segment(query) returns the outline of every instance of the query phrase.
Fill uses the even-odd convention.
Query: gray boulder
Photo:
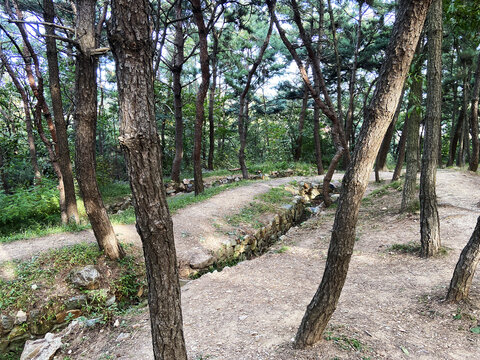
[[[86,289],[91,290],[100,288],[99,287],[100,274],[94,265],[87,265],[85,267],[71,271],[69,278],[73,286],[80,289]]]

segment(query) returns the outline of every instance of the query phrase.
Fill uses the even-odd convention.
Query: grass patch
[[[78,225],[74,224],[64,225],[48,225],[37,223],[26,228],[20,231],[9,234],[11,235],[0,236],[0,243],[6,243],[13,242],[19,240],[27,239],[45,236],[53,234],[63,233],[68,232],[78,232],[90,228],[90,224],[84,224]]]
[[[282,247],[276,250],[275,249],[275,253],[279,253],[278,254],[284,253],[289,250],[289,247],[287,246],[282,246]]]
[[[412,242],[408,242],[410,243],[402,244],[394,244],[387,249],[391,251],[399,253],[410,254],[415,254],[420,253],[421,248],[421,244]]]
[[[272,204],[284,204],[290,201],[292,197],[292,194],[284,189],[285,188],[276,187],[278,188],[272,188],[267,192],[256,196],[256,199],[258,199],[264,202]]]
[[[252,226],[255,228],[260,228],[266,225],[262,222],[257,219],[262,214],[274,211],[274,207],[268,204],[257,202],[251,202],[249,205],[241,209],[239,213],[231,215],[226,218],[228,223],[233,226],[239,226],[242,224],[247,224]]]
[[[365,205],[370,204],[372,204],[374,198],[378,198],[383,196],[389,193],[390,190],[401,191],[402,191],[403,187],[403,180],[396,180],[398,181],[391,182],[382,186],[377,189],[374,190],[362,199],[362,203]]]
[[[332,335],[332,332],[326,332],[325,339],[328,341],[332,341],[339,347],[344,350],[351,350],[360,352],[366,349],[366,346],[357,339],[355,338],[350,338],[344,335]]]

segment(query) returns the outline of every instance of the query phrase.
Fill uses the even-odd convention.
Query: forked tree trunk
[[[194,131],[193,168],[194,166],[194,187],[195,195],[201,194],[204,190],[204,187],[202,175],[202,164],[201,160],[202,142],[202,131],[205,118],[204,109],[204,103],[208,90],[210,74],[209,69],[209,63],[207,37],[207,30],[205,26],[201,4],[200,0],[189,0],[192,6],[193,18],[198,30],[200,55],[200,63],[202,80],[196,98],[196,111]]]
[[[442,0],[434,0],[430,9],[427,22],[428,55],[427,64],[427,101],[425,121],[425,132],[420,181],[420,222],[421,244],[421,257],[429,257],[437,254],[441,246],[440,231],[440,225],[437,207],[436,186],[436,177],[438,157],[438,142],[439,138],[438,134],[440,130],[442,94],[441,83],[441,69],[442,63],[441,59],[442,37]]]
[[[95,148],[97,113],[97,88],[96,77],[97,59],[90,54],[95,48],[95,6],[96,0],[76,0],[77,14],[76,31],[79,36],[78,42],[81,49],[77,54],[76,61],[75,102],[76,106],[74,115],[76,132],[76,173],[86,211],[94,233],[99,246],[110,259],[118,259],[124,256],[124,252],[116,238],[114,230],[107,214],[98,186],[95,167],[96,163]]]
[[[477,62],[475,74],[475,81],[472,96],[471,107],[470,124],[472,139],[472,154],[470,158],[469,170],[473,171],[477,171],[479,162],[479,146],[480,148],[479,139],[478,110],[479,99],[480,93],[480,53],[477,56]]]
[[[447,294],[446,299],[450,301],[457,302],[466,299],[468,296],[469,292],[476,269],[480,260],[480,217],[478,217],[475,229],[471,236],[470,240],[464,248],[461,253],[453,274]]]
[[[57,156],[62,176],[65,195],[65,206],[67,218],[67,222],[78,224],[80,220],[77,207],[73,174],[68,143],[67,126],[64,119],[62,96],[61,94],[56,42],[54,38],[55,34],[54,26],[45,25],[45,32],[47,36],[45,39],[47,52],[47,56],[50,90],[57,139],[58,151]],[[53,0],[43,0],[44,10],[44,20],[48,23],[54,23],[55,14]]]
[[[175,51],[172,70],[173,91],[174,99],[175,134],[175,154],[172,166],[172,172],[171,177],[174,182],[179,183],[180,181],[180,174],[181,164],[183,157],[183,123],[182,100],[182,92],[181,75],[184,62],[184,45],[183,22],[179,19],[182,19],[182,1],[175,1],[175,14],[176,18],[175,29],[175,37],[174,41]]]
[[[115,59],[117,80],[119,94],[120,124],[120,141],[127,165],[137,219],[137,230],[142,240],[149,288],[148,292],[154,359],[177,360],[187,359],[183,331],[179,283],[172,221],[169,213],[163,181],[161,151],[155,122],[154,79],[149,20],[149,5],[148,1],[114,0],[112,4],[112,17],[109,29],[109,39]]]
[[[329,250],[324,273],[320,286],[308,307],[296,336],[295,341],[295,347],[302,348],[314,344],[322,339],[322,334],[337,305],[339,297],[345,281],[355,241],[355,230],[360,204],[365,191],[372,166],[384,135],[397,107],[401,92],[431,0],[413,0],[400,2],[386,58],[381,68],[376,90],[370,104],[365,113],[365,120],[352,159],[344,177],[342,189],[335,218]]]

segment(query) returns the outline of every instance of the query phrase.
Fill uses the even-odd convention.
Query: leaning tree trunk
[[[399,141],[398,148],[398,152],[396,165],[392,176],[392,182],[397,181],[400,177],[405,158],[406,145],[407,133],[408,122],[409,120],[408,116],[406,117],[405,118],[404,123],[402,129],[402,133]]]
[[[202,131],[205,118],[204,109],[204,102],[207,94],[209,83],[210,74],[209,69],[209,62],[207,38],[207,30],[205,26],[200,0],[189,0],[192,6],[193,18],[198,30],[200,55],[200,63],[202,80],[196,98],[196,111],[194,131],[194,148],[193,152],[194,182],[194,187],[195,195],[201,194],[204,190],[204,186],[202,176],[202,164],[201,160],[202,142]]]
[[[462,251],[454,271],[447,294],[446,299],[450,301],[457,302],[466,299],[468,296],[469,292],[476,269],[480,260],[480,217],[478,217],[475,229],[469,241]]]
[[[172,80],[173,84],[174,106],[175,128],[175,154],[172,165],[172,172],[171,177],[174,182],[179,183],[180,179],[181,164],[183,157],[183,123],[182,100],[182,91],[181,76],[183,65],[185,61],[184,50],[184,37],[182,15],[182,1],[175,1],[175,8],[176,17],[175,30],[175,37],[174,42],[175,50],[172,69]]]
[[[115,59],[117,80],[119,94],[120,124],[120,144],[125,155],[137,220],[137,230],[142,240],[149,288],[148,292],[154,359],[177,360],[187,359],[183,331],[179,282],[172,221],[169,212],[162,177],[161,148],[156,127],[155,116],[153,59],[151,49],[149,13],[149,5],[148,1],[114,0],[112,4],[112,17],[109,29],[109,39]]]
[[[480,148],[479,139],[478,110],[479,99],[480,93],[480,53],[477,59],[477,65],[475,73],[475,80],[474,87],[472,95],[471,107],[470,124],[472,139],[472,154],[470,158],[469,170],[476,172],[478,168],[479,158],[479,146]]]
[[[427,102],[425,122],[425,136],[421,168],[420,187],[420,222],[421,244],[421,257],[429,257],[437,254],[441,246],[440,233],[440,225],[437,207],[436,186],[436,176],[438,157],[438,145],[441,117],[442,87],[441,80],[441,69],[442,63],[441,58],[442,36],[442,0],[434,0],[430,9],[427,22],[428,26],[427,35],[428,42],[427,77]]]
[[[96,163],[95,146],[97,115],[97,92],[96,73],[97,61],[95,57],[89,54],[95,49],[95,35],[94,31],[95,7],[96,0],[76,0],[77,13],[76,32],[81,35],[78,40],[81,51],[77,53],[76,61],[75,102],[76,107],[74,116],[76,133],[76,168],[77,178],[87,214],[99,246],[110,259],[119,259],[125,254],[116,238],[115,233],[106,211],[98,186],[95,167]]]
[[[352,159],[344,177],[342,190],[339,201],[332,233],[328,256],[322,281],[305,314],[295,339],[295,346],[301,348],[314,344],[322,339],[322,334],[337,305],[346,278],[355,240],[355,231],[361,200],[364,194],[368,181],[369,175],[381,142],[398,104],[401,92],[431,0],[413,0],[411,1],[401,1],[397,15],[386,57],[381,69],[375,93],[370,104],[365,113],[365,120]]]
[[[77,207],[73,174],[68,143],[67,126],[64,119],[62,96],[61,95],[59,73],[56,42],[54,38],[55,31],[53,26],[45,25],[45,32],[47,36],[45,39],[47,52],[47,56],[50,90],[57,139],[58,151],[57,156],[62,176],[65,195],[65,206],[67,218],[67,222],[79,223],[79,216]],[[54,23],[55,14],[54,9],[53,0],[44,0],[44,20],[48,23]]]

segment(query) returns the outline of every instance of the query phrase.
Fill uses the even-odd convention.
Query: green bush
[[[41,184],[37,186],[24,189],[18,189],[13,195],[7,195],[0,192],[0,234],[8,233],[12,231],[31,226],[37,223],[50,224],[58,222],[59,212],[58,191],[54,182],[47,179],[43,179]]]

